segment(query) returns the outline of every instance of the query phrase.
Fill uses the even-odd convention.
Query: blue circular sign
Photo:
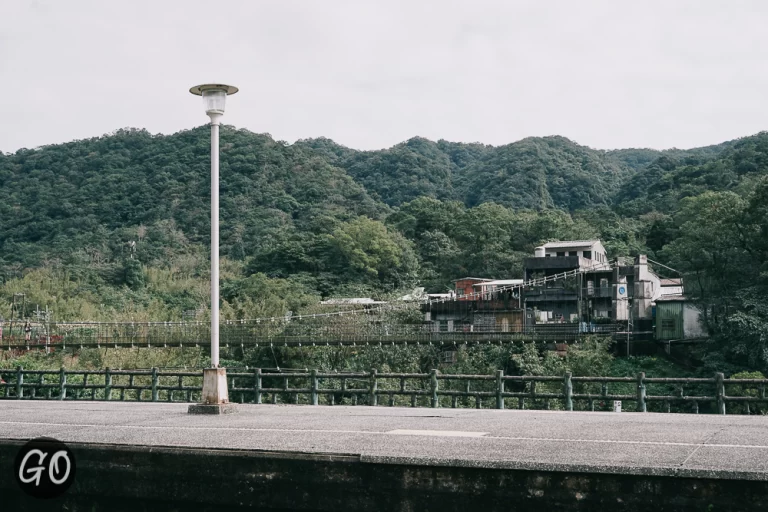
[[[621,294],[625,294],[626,289],[623,286],[619,288],[619,293]]]

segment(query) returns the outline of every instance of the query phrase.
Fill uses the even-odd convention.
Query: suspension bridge
[[[595,270],[612,270],[618,263],[606,262],[587,268],[583,268],[458,297],[424,297],[408,300],[313,307],[312,311],[295,314],[290,312],[277,316],[222,321],[220,328],[220,344],[225,347],[294,346],[382,346],[430,344],[444,346],[530,342],[571,343],[587,336],[607,336],[625,339],[638,333],[629,333],[627,323],[603,323],[560,321],[538,321],[531,310],[525,307],[523,296],[527,290],[550,290],[567,289],[568,284],[581,274]],[[131,321],[117,322],[74,321],[70,322],[37,321],[27,325],[23,320],[10,323],[0,335],[0,349],[15,350],[121,347],[170,347],[203,346],[210,344],[210,324],[207,320],[146,322]],[[448,322],[435,321],[437,317],[456,319]]]

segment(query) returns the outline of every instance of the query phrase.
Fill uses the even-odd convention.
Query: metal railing
[[[490,375],[443,374],[436,370],[426,373],[380,373],[376,370],[346,373],[298,370],[231,368],[228,372],[230,400],[234,402],[262,404],[269,403],[430,407],[515,409],[594,410],[613,410],[613,401],[631,402],[636,412],[684,412],[725,414],[727,407],[731,413],[742,414],[763,413],[762,403],[768,412],[767,379],[725,379],[721,372],[710,378],[650,378],[641,373],[634,377],[575,377],[570,374],[559,376],[509,376],[500,371]],[[156,368],[141,370],[64,370],[28,370],[19,367],[0,371],[0,399],[95,400],[195,402],[201,399],[202,370],[162,371]]]

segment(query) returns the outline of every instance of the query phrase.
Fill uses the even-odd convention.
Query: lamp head
[[[193,94],[198,95],[203,97],[206,114],[210,116],[219,116],[223,114],[225,109],[226,96],[237,93],[239,88],[233,86],[221,84],[205,84],[193,87],[189,90]]]

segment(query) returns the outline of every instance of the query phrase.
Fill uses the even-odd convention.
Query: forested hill
[[[208,244],[210,225],[210,136],[207,126],[169,136],[153,136],[143,130],[121,130],[111,135],[33,150],[21,150],[0,160],[0,258],[15,260],[26,254],[25,263],[32,264],[53,253],[60,256],[72,248],[101,253],[108,258],[118,245],[137,238],[158,238],[158,247],[175,239]],[[245,248],[251,248],[274,232],[289,229],[318,230],[337,221],[364,216],[380,219],[387,210],[342,170],[315,153],[275,141],[269,136],[228,128],[223,129],[221,144],[221,172],[222,242],[225,252],[234,252],[243,257]],[[137,235],[136,228],[154,224],[160,226]]]
[[[710,148],[678,154],[664,154],[640,169],[623,184],[615,200],[625,214],[636,215],[656,210],[669,212],[677,210],[680,200],[686,197],[694,197],[708,191],[733,191],[743,195],[751,191],[768,172],[768,131],[760,134]]]
[[[548,240],[601,238],[612,257],[643,253],[685,275],[687,296],[701,304],[714,341],[708,352],[713,369],[768,367],[768,132],[699,149],[659,151],[644,149],[597,151],[560,137],[529,138],[499,147],[415,138],[381,151],[357,151],[323,138],[288,144],[265,135],[224,126],[221,135],[222,318],[250,318],[300,312],[328,296],[392,297],[418,285],[434,292],[446,290],[457,277],[519,278],[523,261],[537,245]],[[0,155],[0,318],[11,316],[10,299],[21,292],[28,304],[52,307],[58,320],[179,320],[185,310],[205,313],[209,297],[210,161],[209,128],[205,126],[167,136],[154,136],[143,130],[122,130],[103,137]]]
[[[663,157],[679,162],[703,161],[713,158],[737,142],[731,141],[716,145],[686,150],[625,149],[610,151],[595,150],[575,143],[564,137],[553,136],[528,138],[507,145],[496,147],[475,143],[436,142],[417,137],[388,149],[373,151],[356,151],[337,144],[326,138],[302,140],[295,145],[319,152],[331,163],[344,169],[373,196],[391,206],[396,206],[421,196],[427,196],[443,200],[456,200],[470,206],[492,201],[516,209],[535,209],[558,208],[572,211],[592,206],[613,204],[622,186],[639,171]]]
[[[414,138],[383,151],[356,151],[324,138],[303,140],[291,145],[264,135],[224,126],[221,145],[222,252],[237,260],[257,259],[252,266],[287,275],[296,271],[341,271],[318,263],[319,253],[328,252],[327,237],[345,223],[361,219],[398,223],[394,235],[403,235],[418,244],[418,235],[402,223],[418,198],[438,199],[442,208],[454,201],[469,213],[478,205],[497,204],[514,216],[529,210],[544,219],[552,215],[581,225],[556,236],[603,236],[616,252],[660,249],[666,241],[658,228],[650,245],[645,246],[645,235],[632,226],[640,215],[655,211],[671,214],[680,198],[706,191],[744,188],[764,173],[765,134],[699,149],[659,151],[644,149],[601,151],[579,145],[563,137],[529,138],[500,147]],[[0,267],[37,267],[52,263],[94,263],[114,261],[126,255],[131,241],[142,243],[139,259],[156,266],[170,255],[190,249],[203,250],[209,241],[209,132],[206,126],[167,136],[153,136],[144,130],[128,129],[97,138],[0,155]],[[533,235],[510,245],[525,253],[538,241]],[[427,231],[446,234],[449,228],[436,229],[433,222]],[[489,264],[475,271],[490,271],[501,265]],[[450,236],[452,244],[462,244],[468,240]],[[465,264],[453,266],[470,271],[474,266]],[[620,223],[617,214],[633,218]],[[457,213],[445,212],[456,223]],[[556,235],[546,230],[538,238]]]
[[[768,133],[699,149],[659,151],[644,149],[597,151],[560,137],[529,138],[499,147],[415,138],[381,151],[357,151],[323,138],[288,144],[265,135],[224,126],[221,133],[222,309],[223,318],[255,317],[302,310],[323,296],[391,296],[417,285],[441,292],[463,274],[502,279],[520,277],[523,259],[546,240],[601,238],[612,257],[644,253],[686,275],[686,294],[701,303],[720,344],[714,349],[739,366],[768,367]],[[206,309],[208,301],[208,275],[210,155],[209,128],[205,126],[167,136],[154,136],[143,130],[121,130],[111,135],[0,155],[0,317],[9,318],[11,297],[22,292],[29,304],[50,305],[58,319],[180,319],[182,311]]]
[[[764,172],[765,134],[699,149],[659,151],[644,149],[608,151],[593,150],[562,137],[529,138],[499,147],[414,138],[391,148],[377,151],[356,151],[324,138],[299,141],[292,145],[247,131],[224,127],[221,147],[222,251],[241,260],[266,248],[270,241],[304,233],[329,233],[341,223],[362,217],[383,221],[394,209],[423,196],[446,202],[456,201],[469,208],[492,202],[515,211],[557,209],[577,215],[581,211],[620,205],[620,213],[635,216],[653,211],[674,212],[678,199],[710,190],[731,190],[747,186]],[[111,259],[133,238],[157,239],[160,246],[182,236],[185,242],[207,244],[209,225],[209,136],[207,126],[167,136],[153,136],[144,130],[121,130],[108,136],[0,155],[0,261],[34,267],[52,258],[72,257],[73,248],[90,255],[89,259]]]
[[[435,142],[417,137],[388,149],[376,151],[351,151],[325,139],[302,140],[297,144],[318,150],[360,183],[375,197],[391,206],[397,206],[421,196],[427,196],[443,200],[454,200],[472,206],[492,201],[516,209],[562,208],[570,211],[592,205],[609,204],[621,183],[633,170],[619,159],[574,143],[563,137],[530,138],[499,147],[441,141]]]

